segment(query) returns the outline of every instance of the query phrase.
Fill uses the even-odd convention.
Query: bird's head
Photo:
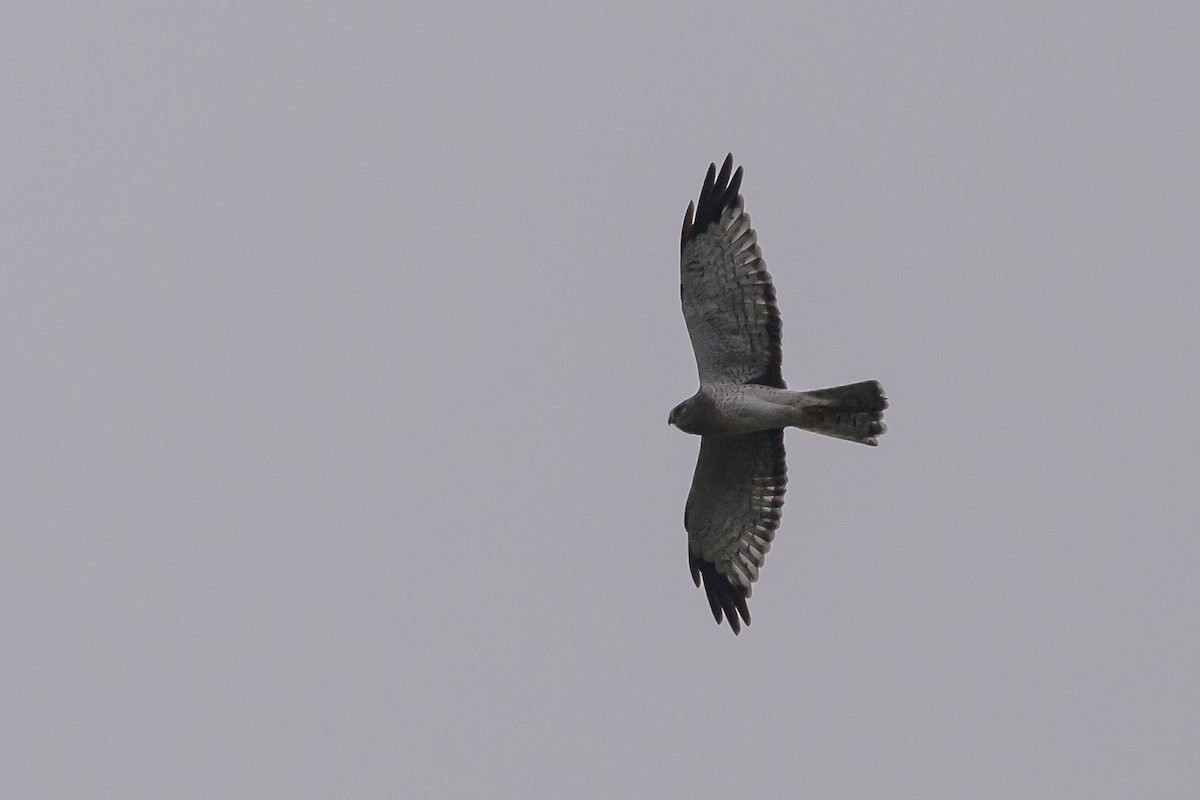
[[[671,410],[669,414],[668,421],[668,425],[676,425],[677,421],[683,412],[685,403],[681,403]]]
[[[702,415],[707,405],[699,394],[679,404],[671,410],[668,419],[668,424],[676,427],[685,433],[696,434],[702,433],[701,427],[703,422]]]

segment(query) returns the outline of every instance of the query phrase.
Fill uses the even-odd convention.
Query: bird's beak
[[[668,423],[669,427],[674,425],[674,421],[672,416],[668,416]]]

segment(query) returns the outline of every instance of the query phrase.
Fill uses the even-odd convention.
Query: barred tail
[[[883,413],[889,404],[878,381],[866,381],[853,384],[805,392],[804,417],[800,427],[822,434],[874,446],[878,444],[876,437],[886,432],[886,426],[882,421]]]

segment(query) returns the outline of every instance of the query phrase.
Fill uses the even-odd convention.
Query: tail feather
[[[877,436],[886,432],[886,426],[882,421],[883,413],[889,404],[878,381],[866,381],[853,384],[805,392],[804,422],[799,426],[821,434],[874,446],[878,444]]]

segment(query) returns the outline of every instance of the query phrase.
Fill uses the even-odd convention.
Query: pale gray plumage
[[[787,479],[782,429],[790,425],[874,446],[885,429],[881,420],[887,402],[878,383],[871,381],[809,392],[788,391],[781,375],[781,321],[772,284],[739,190],[743,169],[734,170],[731,154],[718,172],[711,164],[698,201],[685,215],[681,241],[681,302],[698,367],[700,390],[670,412],[669,423],[703,438],[683,520],[689,539],[689,565],[697,587],[703,583],[715,620],[727,619],[735,634],[751,620],[746,603],[778,527]]]

